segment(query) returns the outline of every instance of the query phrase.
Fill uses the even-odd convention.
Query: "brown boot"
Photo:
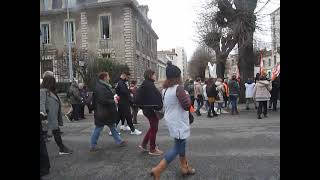
[[[182,174],[183,176],[188,175],[194,175],[196,171],[190,166],[189,165],[187,161],[185,155],[184,157],[180,157],[180,162]]]
[[[152,168],[150,175],[154,177],[152,178],[155,180],[160,180],[160,176],[162,172],[166,169],[167,165],[166,160],[164,159],[162,159],[158,165],[156,167]]]

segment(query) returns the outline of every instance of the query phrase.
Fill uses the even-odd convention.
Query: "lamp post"
[[[69,18],[70,18],[69,15],[69,9],[68,0],[66,0],[67,12],[67,19],[68,35],[68,51],[69,55],[68,53],[69,67],[69,79],[71,83],[73,80],[73,72],[72,61],[71,46],[71,24]]]

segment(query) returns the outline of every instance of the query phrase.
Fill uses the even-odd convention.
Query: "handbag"
[[[156,110],[154,110],[154,111],[156,115],[159,120],[162,119],[163,119],[165,112],[164,107],[162,107],[162,109],[158,111]],[[168,89],[166,89],[163,96],[162,100],[164,101],[165,94],[167,90]]]

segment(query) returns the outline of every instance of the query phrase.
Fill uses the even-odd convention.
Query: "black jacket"
[[[280,88],[280,81],[278,79],[274,79],[276,80],[272,81],[272,86],[271,95],[271,99],[275,100],[278,99],[278,96]]]
[[[140,108],[144,110],[148,109],[159,110],[163,107],[163,105],[162,96],[160,92],[155,86],[153,81],[151,80],[144,80],[140,87],[137,90],[136,95],[134,99],[134,104]]]
[[[94,113],[95,125],[97,126],[110,125],[116,123],[119,117],[119,115],[117,111],[116,106],[114,99],[114,95],[112,92],[111,88],[107,85],[99,81],[97,81],[95,89],[94,88],[92,103],[93,103]]]
[[[208,86],[206,87],[207,97],[215,97],[219,94],[218,93],[216,89],[216,85],[214,84],[210,85],[212,86]]]
[[[129,106],[131,104],[132,100],[132,99],[129,88],[128,87],[125,80],[121,79],[120,79],[117,84],[115,90],[116,90],[116,94],[120,97],[120,99],[118,103],[118,105],[124,105]]]

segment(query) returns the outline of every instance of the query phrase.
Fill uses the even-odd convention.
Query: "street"
[[[195,120],[191,127],[191,135],[187,142],[187,155],[190,165],[196,169],[196,175],[183,178],[180,172],[179,161],[178,156],[162,174],[161,179],[224,180],[267,180],[280,179],[280,111],[276,112],[269,110],[268,118],[257,119],[256,111],[252,109],[248,111],[242,105],[240,108],[240,115],[221,114],[217,117],[211,118],[207,118],[204,112],[200,118],[195,115]],[[149,173],[152,167],[156,165],[162,158],[162,156],[157,157],[148,155],[148,153],[142,153],[137,147],[142,140],[149,126],[147,119],[141,113],[138,117],[139,124],[135,126],[144,133],[140,136],[130,135],[130,132],[121,131],[121,137],[128,140],[129,144],[125,147],[118,147],[114,142],[112,137],[108,135],[109,131],[108,127],[105,127],[99,139],[98,144],[103,150],[93,153],[89,151],[89,146],[91,134],[94,126],[92,114],[86,114],[87,119],[72,123],[65,120],[65,125],[60,129],[64,132],[62,138],[65,144],[74,150],[74,154],[61,156],[58,155],[58,148],[53,138],[47,144],[51,165],[50,174],[42,178],[46,180],[134,180],[151,179]],[[165,152],[173,145],[173,139],[169,135],[164,119],[159,122],[159,128],[156,142],[160,149]]]

